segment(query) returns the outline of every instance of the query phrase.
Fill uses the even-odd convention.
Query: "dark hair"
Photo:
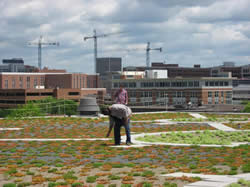
[[[102,113],[105,115],[110,115],[111,111],[110,111],[109,107],[106,107],[103,111]]]

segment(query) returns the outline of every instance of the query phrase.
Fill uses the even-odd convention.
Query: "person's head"
[[[124,86],[125,85],[121,84],[120,85],[119,89],[122,90],[123,90]]]
[[[106,107],[105,109],[104,107],[103,114],[106,115],[110,115],[111,113],[110,107]]]

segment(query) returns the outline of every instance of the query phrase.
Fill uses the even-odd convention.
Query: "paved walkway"
[[[170,177],[180,177],[184,176],[191,177],[199,177],[203,180],[201,181],[200,181],[183,186],[185,187],[224,187],[232,183],[234,183],[238,181],[240,179],[250,180],[250,173],[235,175],[209,175],[199,174],[187,173],[183,173],[179,172],[181,173],[175,173],[163,175],[161,176]]]
[[[207,119],[207,117],[202,115],[198,113],[188,113],[195,118],[201,119],[199,118],[203,119]]]
[[[237,130],[222,124],[223,123],[215,122],[207,122],[209,125],[219,130],[226,131],[237,131]]]

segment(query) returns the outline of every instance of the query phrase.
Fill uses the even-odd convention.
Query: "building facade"
[[[73,100],[79,102],[81,97],[90,96],[95,96],[97,99],[98,103],[103,103],[104,97],[106,94],[106,89],[104,88],[96,88],[68,89],[62,89],[58,88],[52,89],[37,89],[31,88],[29,89],[0,89],[0,108],[14,108],[21,104],[25,104],[29,101],[32,101],[44,99],[48,97],[53,97],[57,99],[68,99]]]
[[[79,101],[81,97],[88,95],[94,96],[98,98],[99,103],[101,103],[106,93],[106,88],[98,88],[94,86],[99,85],[99,77],[97,74],[96,76],[78,73],[22,73],[6,72],[4,73],[0,73],[0,108],[16,107],[19,104],[24,104],[28,102],[26,101],[39,100],[51,96],[60,99],[71,99],[77,101]]]
[[[138,79],[116,80],[112,80],[112,96],[121,84],[127,89],[129,98],[129,105],[142,106],[149,106],[153,105],[158,106],[171,106],[192,104],[197,106],[206,105],[232,104],[232,80],[235,78],[227,78],[221,77],[217,78],[209,77],[204,77],[200,78],[178,78],[156,79]]]
[[[2,62],[4,64],[0,65],[0,72],[31,72],[35,71],[36,67],[32,66],[30,66],[24,65],[24,62],[22,58],[15,58],[11,59],[3,59]]]
[[[101,75],[107,72],[117,71],[121,71],[122,69],[122,59],[120,58],[109,57],[105,58],[97,58],[96,71],[96,73],[99,73]]]
[[[99,86],[99,76],[97,75],[90,75],[78,73],[22,73],[6,72],[4,73],[0,73],[0,89],[20,89],[41,88],[39,89],[45,88],[49,89],[60,88],[72,88],[70,89],[79,88],[98,88]]]

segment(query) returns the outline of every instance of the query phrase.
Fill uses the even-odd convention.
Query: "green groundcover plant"
[[[149,142],[157,142],[174,143],[195,144],[210,144],[225,145],[229,145],[233,142],[249,142],[250,140],[250,132],[246,132],[240,131],[234,132],[214,131],[204,130],[206,131],[200,132],[202,131],[198,131],[194,133],[185,133],[181,132],[163,133],[159,135],[146,135],[143,137],[138,137],[137,140]]]
[[[77,114],[77,104],[76,102],[72,100],[56,99],[52,97],[48,97],[46,98],[41,100],[35,101],[31,101],[24,105],[20,105],[15,109],[1,109],[0,112],[0,117],[18,118],[35,116],[54,115],[60,115],[65,114],[69,116]]]

